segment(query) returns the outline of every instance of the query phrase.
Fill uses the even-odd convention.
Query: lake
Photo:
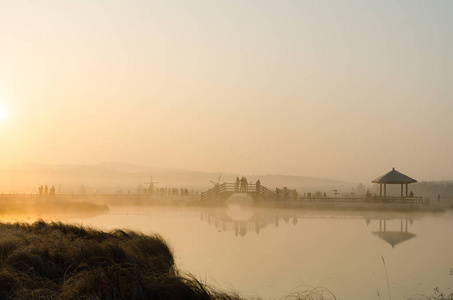
[[[329,291],[339,299],[389,299],[388,281],[391,299],[419,299],[416,294],[433,295],[435,287],[450,294],[453,283],[453,213],[450,209],[442,213],[410,213],[392,212],[309,210],[293,209],[258,208],[246,201],[244,205],[234,199],[223,207],[174,207],[114,205],[106,212],[76,217],[74,210],[69,218],[54,214],[50,219],[92,226],[105,230],[118,228],[136,230],[149,234],[161,234],[173,249],[178,267],[192,274],[202,281],[224,290],[236,290],[244,297],[260,297],[264,299],[279,299],[295,291],[301,291],[316,287],[328,297]]]
[[[453,268],[453,212],[437,213],[355,212],[347,211],[339,212],[324,210],[318,211],[260,208],[233,202],[221,208],[164,207],[146,206],[113,206],[108,213],[85,219],[73,219],[72,222],[104,229],[123,228],[138,230],[146,234],[158,233],[163,236],[174,250],[178,267],[191,273],[202,281],[226,290],[236,290],[245,296],[257,296],[267,299],[277,299],[299,290],[305,290],[310,287],[319,287],[330,290],[338,299],[388,299],[387,275],[392,299],[406,299],[417,294],[432,295],[435,287],[449,293],[453,278],[450,274]]]

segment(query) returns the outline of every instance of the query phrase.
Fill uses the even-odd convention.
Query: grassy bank
[[[7,224],[0,223],[0,299],[238,299],[237,296],[219,292],[205,286],[192,277],[182,275],[175,267],[172,251],[160,236],[148,236],[133,232],[128,232],[119,230],[107,233],[92,229],[58,223],[47,223],[39,221],[32,224],[21,223]]]

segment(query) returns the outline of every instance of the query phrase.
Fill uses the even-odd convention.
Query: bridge
[[[244,186],[236,183],[226,183],[217,184],[212,188],[205,192],[201,192],[201,201],[224,201],[228,199],[231,195],[236,194],[246,194],[250,196],[255,200],[278,200],[280,195],[278,195],[274,192],[263,186],[259,184],[248,184]]]

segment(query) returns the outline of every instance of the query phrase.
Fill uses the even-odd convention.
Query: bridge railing
[[[268,199],[275,199],[277,196],[275,192],[270,190],[267,188],[263,186],[260,186],[259,189],[259,193],[263,198]]]
[[[216,184],[214,187],[205,192],[201,192],[201,200],[215,200],[226,199],[230,195],[234,193],[244,193],[251,194],[254,199],[281,201],[313,202],[358,202],[381,203],[423,203],[423,197],[406,197],[402,198],[398,197],[381,197],[359,198],[349,198],[327,197],[302,197],[289,193],[294,190],[283,190],[278,194],[264,186],[251,183],[244,186],[239,185],[235,183],[228,183]]]
[[[206,200],[218,198],[224,193],[239,193],[256,194],[265,199],[276,199],[278,198],[275,192],[270,190],[264,186],[255,183],[251,183],[244,185],[233,183],[225,183],[227,182],[221,184],[217,184],[212,188],[205,192],[201,192],[201,201]]]
[[[201,195],[201,201],[206,200],[217,197],[226,190],[226,183],[222,183],[224,184],[217,184],[212,188],[205,192],[202,192]]]

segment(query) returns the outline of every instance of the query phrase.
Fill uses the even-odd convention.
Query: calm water
[[[435,286],[448,293],[453,285],[453,277],[450,273],[453,267],[453,211],[439,214],[417,213],[413,214],[395,213],[315,211],[278,209],[259,209],[230,202],[225,208],[192,208],[112,206],[109,213],[82,219],[70,219],[68,222],[94,226],[101,229],[126,228],[140,231],[147,234],[159,233],[166,239],[174,250],[177,264],[181,269],[189,271],[202,281],[227,290],[238,290],[243,296],[257,296],[267,299],[278,299],[305,286],[328,288],[338,299],[389,299],[383,257],[385,260],[392,299],[404,299],[417,294],[432,295]]]

